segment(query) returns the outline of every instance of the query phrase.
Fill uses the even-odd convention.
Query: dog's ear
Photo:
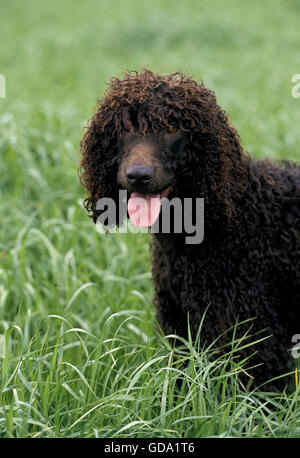
[[[88,213],[95,223],[99,222],[105,226],[109,226],[119,225],[126,215],[124,209],[120,211],[119,205],[120,197],[119,193],[120,189],[117,182],[118,164],[118,145],[115,130],[112,122],[105,122],[103,114],[100,107],[90,122],[84,135],[80,143],[81,157],[79,171],[79,176],[81,184],[86,188],[88,195],[84,201],[84,206]],[[120,196],[123,200],[125,196]]]
[[[218,119],[216,115],[212,120],[210,128],[205,132],[194,133],[191,143],[192,147],[189,160],[192,164],[188,168],[192,173],[191,179],[186,181],[190,186],[195,182],[195,193],[205,197],[205,205],[210,218],[213,220],[222,218],[225,224],[231,224],[237,215],[237,203],[243,196],[248,182],[249,164],[249,157],[242,147],[238,135],[231,125],[222,111],[222,118]]]
[[[237,204],[243,197],[248,183],[250,160],[248,154],[242,147],[239,136],[236,130],[230,123],[225,113],[220,108],[219,115],[219,125],[216,119],[217,133],[217,139],[218,159],[220,164],[219,173],[220,180],[215,181],[213,190],[218,199],[223,203],[226,216],[229,224],[234,220],[238,213]]]

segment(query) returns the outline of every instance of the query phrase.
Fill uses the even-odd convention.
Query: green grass
[[[86,120],[90,117],[97,98],[102,97],[106,81],[113,75],[121,75],[124,70],[146,67],[163,72],[183,70],[214,89],[220,104],[226,109],[239,132],[244,146],[256,157],[299,159],[300,101],[291,97],[291,76],[298,72],[300,36],[298,20],[300,7],[297,1],[215,1],[132,1],[123,2],[54,0],[50,2],[12,0],[1,5],[0,32],[0,73],[6,76],[7,99],[0,99],[0,386],[0,437],[199,437],[222,436],[247,437],[294,437],[300,435],[299,390],[280,394],[245,391],[238,384],[236,374],[243,369],[236,361],[232,352],[222,358],[187,342],[174,350],[169,339],[162,336],[157,328],[153,311],[147,234],[121,234],[108,237],[98,234],[82,208],[83,191],[78,182],[79,143]]]

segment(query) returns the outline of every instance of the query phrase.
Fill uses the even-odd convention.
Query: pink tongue
[[[153,194],[145,195],[137,193],[132,193],[128,202],[128,213],[131,221],[135,226],[140,227],[149,227],[154,224],[158,217],[160,212],[161,204],[160,194]]]

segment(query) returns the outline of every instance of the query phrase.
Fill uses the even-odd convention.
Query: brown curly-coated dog
[[[100,101],[81,142],[81,181],[88,191],[85,206],[94,221],[102,214],[96,202],[103,197],[113,198],[117,203],[119,190],[129,191],[128,214],[136,197],[144,197],[149,227],[160,217],[160,205],[162,198],[205,198],[204,240],[197,244],[186,244],[186,233],[165,233],[155,233],[152,237],[152,268],[158,320],[164,331],[187,337],[188,320],[192,336],[196,336],[202,319],[200,342],[207,346],[219,338],[218,345],[230,343],[234,331],[236,339],[243,336],[247,330],[258,339],[268,335],[267,339],[255,345],[240,350],[238,354],[245,358],[256,352],[249,360],[249,365],[260,365],[249,372],[256,386],[295,367],[289,351],[293,345],[292,341],[300,330],[300,169],[296,164],[252,160],[243,149],[236,131],[230,124],[224,111],[218,106],[214,93],[192,79],[179,73],[163,76],[144,69],[141,73],[127,73],[124,79],[113,78],[104,98]],[[289,379],[285,378],[264,386],[269,389],[282,387]],[[238,322],[254,318],[231,332],[225,332]],[[120,224],[120,218],[117,214],[113,223]],[[151,197],[154,209],[149,209]]]

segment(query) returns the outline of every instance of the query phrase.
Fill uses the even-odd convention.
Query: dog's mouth
[[[161,203],[162,199],[167,197],[173,188],[173,185],[170,185],[162,191],[158,193],[144,194],[136,192],[132,192],[129,199],[127,208],[129,217],[132,224],[138,227],[149,227],[153,225],[156,221],[160,213],[161,207]]]

